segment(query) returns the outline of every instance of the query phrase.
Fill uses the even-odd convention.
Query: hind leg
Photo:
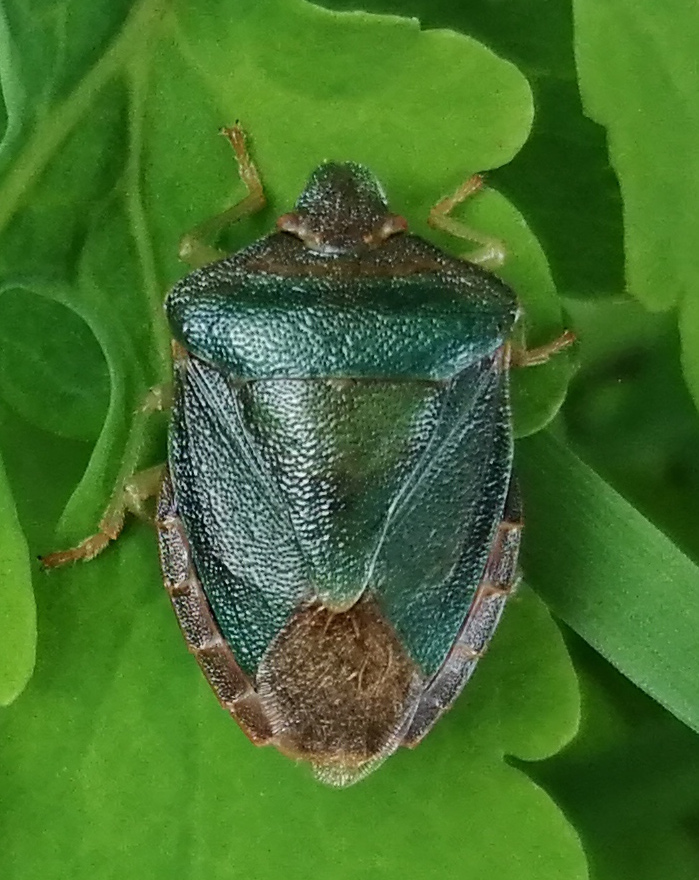
[[[98,555],[121,534],[128,512],[146,518],[144,503],[147,499],[156,495],[163,475],[164,465],[160,465],[141,471],[136,471],[145,441],[147,424],[152,415],[171,406],[171,390],[169,386],[157,386],[149,390],[143,403],[135,413],[115,488],[101,519],[96,533],[88,537],[75,547],[51,553],[40,558],[44,568],[53,568],[81,560],[87,561]]]
[[[567,348],[576,342],[576,337],[573,332],[569,330],[565,330],[562,334],[544,345],[529,349],[512,345],[511,352],[511,365],[514,367],[528,367],[540,365],[546,363],[553,356],[559,352]]]

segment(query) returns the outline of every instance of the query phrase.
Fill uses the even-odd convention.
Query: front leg
[[[228,226],[247,216],[260,210],[267,204],[260,176],[247,148],[244,131],[237,122],[232,128],[222,128],[220,133],[228,139],[234,151],[240,177],[247,190],[247,194],[242,200],[219,214],[207,219],[182,237],[179,246],[179,258],[194,268],[197,268],[225,257],[226,253],[212,246],[219,233]]]
[[[458,187],[452,195],[444,198],[431,209],[428,219],[429,225],[455,237],[476,243],[480,247],[463,255],[462,258],[491,270],[496,269],[504,263],[506,252],[503,243],[497,238],[489,236],[450,216],[455,207],[468,198],[481,191],[484,185],[484,177],[480,174],[475,174]]]

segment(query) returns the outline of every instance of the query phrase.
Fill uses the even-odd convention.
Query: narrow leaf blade
[[[547,431],[520,443],[518,464],[527,511],[524,563],[528,581],[558,615],[631,680],[693,729],[699,730],[699,641],[695,627],[699,616],[699,567],[579,458]]]

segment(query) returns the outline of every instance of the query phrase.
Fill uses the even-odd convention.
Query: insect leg
[[[544,345],[529,349],[515,345],[511,347],[511,365],[514,367],[525,367],[534,366],[546,363],[551,357],[574,343],[576,338],[572,331],[566,330],[559,336]]]
[[[117,538],[122,530],[127,512],[146,517],[144,502],[156,494],[164,471],[164,464],[136,472],[146,437],[147,423],[152,415],[171,406],[172,388],[168,385],[151,388],[134,416],[114,492],[101,519],[96,533],[88,537],[75,547],[66,550],[54,552],[40,558],[44,568],[52,568],[80,560],[90,560],[104,550],[109,543]]]
[[[235,153],[240,177],[247,190],[247,195],[239,202],[219,214],[204,221],[182,237],[179,244],[179,257],[193,267],[198,267],[222,258],[227,254],[206,242],[212,242],[223,229],[244,217],[260,210],[265,206],[266,201],[260,177],[247,149],[244,131],[237,122],[233,127],[221,129],[220,133],[228,139]]]
[[[434,228],[445,232],[458,238],[473,242],[480,246],[475,250],[461,256],[470,262],[479,264],[489,269],[495,269],[504,262],[506,253],[504,245],[499,239],[489,236],[450,216],[455,207],[468,198],[482,189],[484,184],[483,175],[475,174],[458,187],[453,194],[440,200],[431,210],[428,217],[428,224]]]

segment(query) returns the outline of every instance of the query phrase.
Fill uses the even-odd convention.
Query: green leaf
[[[694,880],[699,874],[699,851],[696,846],[696,819],[699,802],[699,752],[696,734],[633,685],[569,630],[566,640],[581,678],[584,718],[578,737],[563,753],[537,766],[535,778],[548,788],[580,831],[595,880],[655,880],[668,876],[675,880]]]
[[[8,705],[21,692],[30,676],[34,667],[36,643],[36,611],[32,589],[30,566],[27,543],[19,522],[3,466],[0,461],[0,633],[0,706]]]
[[[39,295],[27,287],[0,290],[2,317],[0,328],[0,395],[22,416],[39,427],[59,435],[73,436],[77,439],[94,440],[98,437],[104,421],[109,390],[109,381],[103,356],[93,334],[76,313],[48,295]],[[91,376],[89,394],[84,382],[84,376]]]
[[[217,704],[182,641],[158,577],[151,536],[144,531],[124,537],[122,547],[79,572],[57,572],[48,579],[52,597],[42,612],[50,615],[53,628],[42,635],[37,675],[3,721],[4,762],[13,769],[5,789],[5,846],[0,857],[4,877],[94,878],[96,863],[102,876],[176,876],[185,870],[193,877],[374,877],[483,875],[504,878],[585,878],[584,859],[575,834],[553,802],[519,770],[502,762],[504,752],[535,761],[555,751],[574,733],[579,701],[566,652],[545,607],[525,590],[512,604],[487,659],[458,705],[415,752],[402,751],[366,781],[342,793],[326,789],[273,750],[255,750]],[[120,853],[117,865],[109,864],[115,850]]]
[[[583,114],[574,64],[572,11],[568,3],[551,3],[546,0],[508,0],[507,4],[484,0],[456,3],[451,0],[362,0],[361,8],[374,12],[390,12],[417,17],[424,28],[450,28],[473,36],[516,65],[526,75],[533,92],[536,111],[532,131],[524,147],[510,163],[488,175],[489,180],[519,208],[545,248],[558,287],[568,294],[580,297],[599,297],[623,289],[623,262],[621,202],[618,183],[610,167],[604,130]],[[323,0],[322,5],[337,9],[356,9],[358,0]]]
[[[693,729],[699,732],[699,643],[695,632],[699,615],[699,567],[677,549],[675,545],[560,442],[547,433],[525,441],[520,445],[519,472],[527,505],[527,526],[523,560],[529,581],[553,611],[625,675]]]
[[[699,415],[682,376],[676,320],[672,313],[650,313],[630,298],[613,302],[567,301],[580,341],[576,351],[580,365],[566,402],[563,418],[571,447],[580,450],[584,460],[693,559],[699,559],[699,460],[696,453],[699,446]]]
[[[627,289],[646,306],[657,310],[678,307],[685,377],[697,405],[699,401],[699,253],[696,246],[699,230],[696,206],[699,196],[699,158],[696,147],[699,136],[699,116],[695,111],[699,80],[696,57],[699,10],[679,0],[658,4],[650,0],[628,3],[623,0],[575,0],[576,50],[581,91],[587,114],[607,128],[611,160],[620,182],[623,199]]]
[[[229,149],[216,130],[242,118],[270,197],[270,210],[230,232],[231,248],[253,241],[290,207],[313,166],[325,157],[366,162],[381,177],[395,206],[424,234],[428,207],[474,171],[504,164],[527,138],[532,112],[531,92],[519,71],[474,40],[448,31],[422,32],[415,21],[363,14],[339,15],[293,0],[181,3],[92,4],[88,12],[69,0],[51,12],[6,0],[0,43],[0,71],[8,112],[8,128],[0,156],[0,332],[4,349],[0,385],[0,438],[33,554],[55,549],[53,524],[78,480],[62,519],[62,542],[76,540],[93,530],[114,483],[133,412],[146,388],[169,375],[169,336],[160,305],[166,289],[184,273],[175,256],[180,235],[243,194]],[[487,659],[461,701],[414,754],[404,750],[365,782],[343,793],[326,790],[273,750],[255,750],[220,709],[183,643],[159,577],[152,531],[130,523],[122,540],[93,563],[37,577],[40,631],[36,673],[21,698],[1,715],[5,784],[0,872],[6,877],[279,877],[451,877],[462,873],[508,880],[584,880],[587,868],[576,834],[549,796],[503,757],[536,762],[560,749],[577,728],[578,683],[556,626],[540,601],[525,589],[514,599]],[[488,192],[463,208],[463,215],[506,238],[512,256],[504,271],[521,292],[534,345],[561,331],[561,311],[543,254],[517,212],[498,193]],[[563,359],[518,379],[518,428],[526,434],[549,420],[563,398],[571,366]],[[102,427],[87,465],[88,448],[103,417]]]

